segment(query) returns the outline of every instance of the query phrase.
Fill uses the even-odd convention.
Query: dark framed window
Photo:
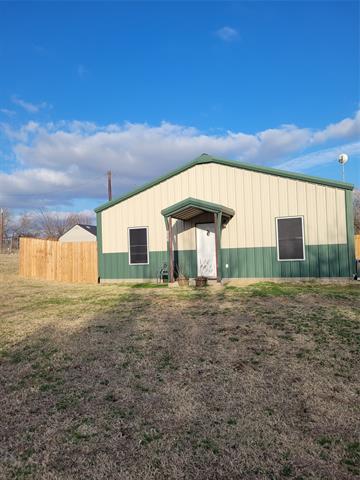
[[[148,243],[148,227],[133,227],[128,229],[129,253],[129,264],[149,264]]]
[[[297,216],[295,217],[281,217],[276,219],[277,244],[278,261],[300,261],[305,260],[304,233],[303,216]]]

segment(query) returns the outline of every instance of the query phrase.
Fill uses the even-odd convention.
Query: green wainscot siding
[[[99,255],[99,273],[101,279],[153,279],[158,278],[160,269],[165,262],[169,266],[168,255],[167,251],[154,251],[149,253],[149,265],[129,265],[129,257],[127,252],[115,253],[107,253]],[[180,267],[181,271],[190,277],[196,277],[196,251],[174,251],[174,258],[175,272]]]
[[[100,263],[100,277],[103,279],[153,279],[158,277],[161,266],[167,262],[167,252],[149,252],[149,264],[145,265],[129,265],[129,257],[128,252],[123,252],[119,253],[108,253],[102,254],[103,260],[101,265]]]
[[[344,244],[337,245],[321,245],[305,246],[306,261],[278,261],[276,247],[256,248],[221,249],[221,272],[222,278],[266,278],[311,277],[352,277],[352,264],[349,258],[348,245]],[[119,279],[154,279],[158,277],[161,266],[165,263],[169,265],[168,252],[164,251],[149,252],[149,265],[129,265],[128,252],[99,254],[99,274],[101,279],[115,280]],[[196,277],[197,273],[197,256],[195,250],[174,251],[174,257],[175,273],[179,267],[180,271],[191,278]]]
[[[352,277],[352,266],[349,262],[348,244],[336,244],[334,245],[319,245],[305,246],[305,261],[277,261],[277,247],[228,249],[222,249],[221,260],[221,266],[222,278],[270,278],[293,277]]]
[[[190,278],[193,278],[197,276],[197,255],[196,250],[188,250],[184,251],[174,251],[174,258],[175,272],[179,272],[182,273]]]

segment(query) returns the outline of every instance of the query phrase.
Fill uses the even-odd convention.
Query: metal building
[[[97,226],[99,273],[101,281],[147,281],[156,279],[162,264],[168,264],[170,280],[174,280],[179,271],[189,277],[204,276],[222,281],[229,279],[255,279],[337,277],[351,277],[354,269],[354,241],[351,184],[216,158],[203,154],[192,162],[128,194],[97,207]]]

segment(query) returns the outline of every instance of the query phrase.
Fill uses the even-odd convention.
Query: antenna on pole
[[[108,200],[111,201],[112,199],[112,174],[111,170],[108,170],[107,174],[108,180]]]
[[[342,181],[345,181],[345,171],[344,167],[348,160],[348,155],[344,153],[343,153],[339,155],[338,160],[339,164],[341,165],[342,175]]]

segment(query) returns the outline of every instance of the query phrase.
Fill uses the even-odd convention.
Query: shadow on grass
[[[4,353],[2,358],[1,375],[4,390],[1,398],[3,458],[0,474],[7,478],[137,479],[180,478],[297,478],[315,475],[319,478],[348,478],[357,469],[351,463],[357,455],[354,427],[356,420],[354,393],[356,382],[353,370],[347,373],[347,378],[336,377],[330,363],[334,350],[327,346],[323,352],[314,341],[314,328],[302,333],[308,339],[294,337],[293,325],[318,307],[303,305],[294,298],[286,299],[273,292],[273,287],[266,284],[255,286],[238,295],[238,290],[228,289],[218,293],[208,289],[155,290],[144,285],[125,289],[109,298],[84,297],[97,311],[75,331],[69,332],[52,324],[37,331]],[[342,344],[337,356],[345,355],[348,361],[355,353]],[[268,295],[252,295],[258,289],[266,291]],[[318,442],[325,435],[329,442]],[[315,361],[318,369],[310,368]],[[63,302],[51,302],[62,307]]]

